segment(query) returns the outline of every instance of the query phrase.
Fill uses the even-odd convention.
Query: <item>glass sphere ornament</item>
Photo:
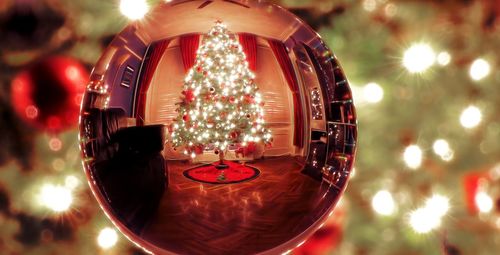
[[[337,60],[315,31],[291,13],[278,6],[260,1],[175,1],[163,2],[143,18],[132,23],[115,38],[96,65],[82,103],[80,127],[80,141],[84,165],[92,191],[108,217],[132,241],[144,249],[155,254],[282,254],[299,246],[326,221],[346,187],[354,160],[357,136],[356,117],[348,82]]]

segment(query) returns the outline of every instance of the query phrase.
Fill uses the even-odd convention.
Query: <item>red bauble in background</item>
[[[308,255],[329,254],[337,248],[341,244],[344,233],[344,227],[347,215],[347,206],[343,203],[339,203],[338,207],[335,208],[332,214],[324,224],[304,243],[292,252],[293,255]]]
[[[59,132],[68,128],[75,127],[78,121],[81,99],[88,81],[89,74],[87,70],[79,61],[72,58],[61,56],[55,56],[47,58],[35,63],[15,76],[12,82],[11,93],[13,107],[18,116],[33,126],[40,129],[51,132]]]

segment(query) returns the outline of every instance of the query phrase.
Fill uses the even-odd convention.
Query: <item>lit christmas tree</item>
[[[220,164],[223,168],[224,153],[229,145],[238,144],[245,146],[254,143],[260,143],[269,144],[271,140],[271,134],[265,124],[262,98],[254,81],[255,75],[251,72],[245,55],[240,44],[229,32],[225,25],[218,21],[204,38],[201,45],[194,65],[188,73],[184,83],[182,100],[177,107],[178,117],[173,123],[171,136],[174,147],[184,147],[184,153],[194,158],[210,146],[214,147],[220,158]]]

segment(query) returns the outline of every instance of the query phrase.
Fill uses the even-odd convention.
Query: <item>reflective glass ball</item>
[[[179,1],[162,2],[144,18],[129,25],[113,40],[96,65],[83,100],[80,122],[80,142],[85,170],[93,193],[106,214],[124,235],[140,247],[155,254],[281,254],[293,249],[305,241],[328,218],[346,187],[354,160],[357,136],[356,117],[348,82],[336,58],[316,33],[293,14],[278,6],[258,1]]]

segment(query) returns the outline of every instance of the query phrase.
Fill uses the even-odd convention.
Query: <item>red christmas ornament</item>
[[[244,157],[248,156],[252,154],[256,151],[256,145],[254,142],[250,142],[246,145],[248,146],[240,147],[239,147],[235,150],[235,154],[238,156],[240,156],[240,155]]]
[[[249,142],[247,146],[246,147],[246,154],[249,154],[255,152],[256,148],[256,144],[253,142]]]
[[[185,114],[187,115],[185,115],[182,117],[185,122],[189,121],[189,115]]]
[[[254,103],[255,101],[253,96],[247,94],[247,95],[244,96],[244,101],[247,103]]]
[[[229,134],[229,135],[231,139],[236,139],[239,135],[239,133],[235,131],[234,131]]]
[[[203,148],[204,150],[203,146],[199,145],[201,146],[198,146],[194,147],[194,153],[199,155],[200,154],[204,153],[203,152]]]
[[[346,216],[346,208],[341,205],[333,211],[333,215],[329,217],[329,218],[322,227],[315,232],[305,243],[293,251],[293,255],[309,255],[324,254],[328,254],[335,250],[340,244],[342,242],[344,223]]]
[[[236,97],[232,96],[229,98],[229,102],[234,103],[235,102],[235,98]]]
[[[186,103],[190,103],[190,102],[194,101],[195,98],[194,93],[190,88],[189,90],[183,91],[182,94],[184,94]]]
[[[77,60],[72,58],[61,56],[55,56],[47,58],[35,63],[15,76],[12,82],[11,91],[12,102],[15,111],[23,120],[37,128],[51,132],[59,132],[77,125],[81,100],[87,84],[89,80],[89,74],[86,68]]]

